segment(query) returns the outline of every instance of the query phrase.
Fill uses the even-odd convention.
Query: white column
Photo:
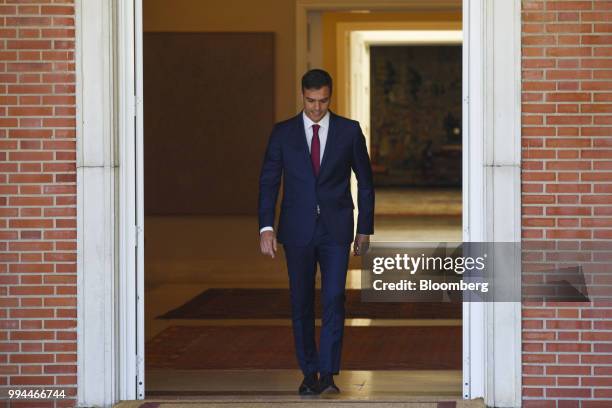
[[[136,196],[142,196],[142,185],[137,185],[136,156],[142,169],[142,151],[136,148],[135,115],[143,110],[135,102],[135,4],[133,0],[81,0],[76,2],[77,122],[78,292],[78,315],[77,322],[78,405],[83,406],[96,406],[109,407],[118,401],[142,398],[143,387],[137,385],[142,379],[143,356],[142,323],[136,316],[142,312],[143,298],[138,299],[137,290],[142,288],[142,268],[137,268],[137,253],[142,254],[142,247],[138,248],[137,243],[142,226],[142,213],[137,223],[136,214]]]
[[[116,399],[116,384],[115,269],[116,262],[115,233],[115,196],[116,170],[113,152],[113,100],[114,96],[112,77],[112,1],[76,1],[77,135],[77,255],[77,342],[78,406],[110,406]]]
[[[467,64],[464,86],[467,92],[464,99],[464,149],[464,179],[468,183],[464,188],[464,203],[468,204],[464,211],[464,241],[521,242],[520,162],[521,158],[521,49],[520,0],[497,1],[491,0],[469,0],[464,3],[464,33],[466,41],[464,49],[464,68]],[[483,396],[487,405],[499,407],[521,407],[521,306],[518,302],[472,303],[464,304],[464,339],[469,345],[464,361],[464,394],[472,398]]]

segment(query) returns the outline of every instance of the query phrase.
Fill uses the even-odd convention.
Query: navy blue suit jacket
[[[270,136],[260,176],[259,205],[259,227],[274,226],[276,203],[282,175],[283,181],[283,196],[277,237],[280,242],[286,245],[307,245],[313,237],[317,216],[316,209],[318,204],[320,208],[320,215],[334,241],[340,244],[349,244],[353,241],[354,229],[353,212],[354,208],[350,188],[351,169],[355,172],[358,183],[358,206],[357,233],[369,235],[373,233],[374,215],[374,193],[371,167],[364,136],[358,122],[336,115],[330,111],[329,130],[318,177],[314,176],[304,126],[302,111],[296,116],[275,125]]]

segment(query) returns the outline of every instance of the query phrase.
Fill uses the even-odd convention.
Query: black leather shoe
[[[319,394],[319,383],[317,378],[317,374],[312,374],[304,377],[304,378],[300,386],[298,391],[300,395],[315,395]]]
[[[319,389],[321,394],[334,394],[341,393],[339,389],[335,384],[333,379],[333,375],[322,375],[320,380],[319,383]]]

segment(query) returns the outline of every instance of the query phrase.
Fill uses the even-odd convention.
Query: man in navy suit
[[[275,257],[277,246],[274,227],[276,200],[283,175],[283,195],[278,230],[278,241],[283,244],[289,274],[293,332],[297,359],[304,377],[298,391],[302,395],[340,392],[332,377],[339,373],[345,313],[344,307],[346,278],[350,249],[354,231],[353,213],[354,209],[350,188],[351,169],[355,173],[358,183],[358,213],[356,234],[354,238],[354,255],[360,255],[368,249],[369,235],[373,234],[374,196],[371,167],[364,136],[358,122],[337,115],[328,110],[332,91],[332,78],[324,70],[314,69],[307,72],[302,79],[303,111],[296,116],[275,125],[270,136],[260,176],[259,209],[260,245],[263,254]],[[320,267],[323,311],[321,332],[318,352],[315,341],[315,315],[314,310],[315,278],[317,263]]]

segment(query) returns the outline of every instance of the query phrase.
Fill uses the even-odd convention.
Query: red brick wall
[[[612,1],[569,1],[523,0],[522,25],[523,112],[522,129],[523,158],[522,167],[523,241],[561,240],[565,241],[588,240],[610,240],[612,234]],[[612,407],[612,302],[604,303],[546,304],[532,303],[523,306],[523,407]]]
[[[37,389],[59,387],[66,390],[68,399],[56,402],[55,406],[74,406],[76,392],[76,202],[75,79],[74,49],[75,45],[75,28],[74,7],[71,1],[7,1],[0,5],[0,56],[0,242],[0,386],[12,389]],[[52,401],[36,406],[54,406]]]

